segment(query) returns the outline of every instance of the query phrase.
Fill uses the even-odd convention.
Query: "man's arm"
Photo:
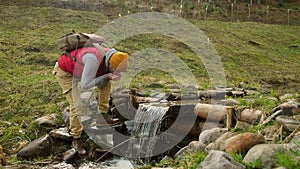
[[[81,88],[84,89],[88,89],[94,86],[102,87],[106,85],[109,81],[107,74],[95,78],[99,67],[99,63],[95,55],[91,53],[88,53],[84,55],[82,59],[83,60],[84,66],[83,72],[81,80]]]

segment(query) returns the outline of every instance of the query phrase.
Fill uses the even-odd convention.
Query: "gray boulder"
[[[292,144],[258,144],[251,148],[246,155],[243,160],[246,164],[253,163],[254,163],[258,160],[261,160],[261,167],[263,168],[267,168],[267,169],[275,167],[274,164],[274,159],[273,161],[276,152],[281,152],[288,151],[291,149],[297,149],[296,145]]]
[[[52,152],[52,142],[51,138],[48,134],[32,142],[31,142],[26,146],[20,150],[17,154],[17,156],[26,159],[31,159],[36,157],[47,156],[51,154]]]
[[[230,156],[226,153],[222,151],[219,151],[213,150],[211,151],[210,151],[207,157],[198,165],[197,169],[245,169],[246,167],[241,164],[237,162]]]
[[[209,144],[215,141],[222,135],[228,131],[228,129],[226,128],[211,128],[213,129],[209,129],[202,132],[201,133],[199,136],[199,141],[200,143],[208,145]]]

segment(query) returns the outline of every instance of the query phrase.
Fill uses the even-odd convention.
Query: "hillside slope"
[[[0,72],[1,76],[0,87],[0,145],[10,150],[11,154],[15,153],[17,143],[23,140],[31,140],[37,138],[41,131],[36,131],[31,125],[32,119],[41,115],[54,113],[59,114],[66,104],[58,84],[52,75],[52,69],[60,53],[55,47],[55,40],[60,36],[73,30],[88,32],[94,32],[103,25],[109,22],[110,18],[98,13],[49,8],[6,6],[0,6]],[[197,21],[191,20],[191,22],[200,28],[207,35],[222,59],[228,83],[235,85],[245,81],[251,85],[272,84],[278,84],[281,92],[299,91],[300,55],[300,26],[269,25],[257,23],[237,23],[210,21]],[[204,85],[209,82],[206,71],[199,60],[185,47],[179,45],[175,40],[167,41],[163,37],[155,35],[135,36],[118,44],[115,48],[133,53],[146,47],[160,47],[175,53],[185,61],[194,71],[200,85]]]

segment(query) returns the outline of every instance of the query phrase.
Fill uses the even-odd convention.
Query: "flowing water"
[[[144,105],[140,105],[136,113],[133,124],[133,128],[131,132],[131,137],[129,142],[128,151],[127,149],[128,158],[134,161],[139,161],[143,158],[145,163],[149,162],[152,155],[152,151],[154,150],[157,139],[158,139],[157,134],[159,134],[160,130],[160,125],[168,109],[168,108],[164,107],[160,107]]]

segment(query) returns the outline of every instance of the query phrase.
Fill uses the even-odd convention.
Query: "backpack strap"
[[[100,45],[99,43],[93,43],[94,46],[100,53],[102,55],[102,57],[105,57],[106,56],[106,52],[104,50],[103,47],[106,47],[103,45],[102,44]],[[101,45],[102,45],[102,46]]]
[[[83,64],[77,61],[76,57],[72,56],[69,52],[65,51],[64,50],[64,54],[68,55],[67,56],[78,64],[82,66],[85,66]]]

